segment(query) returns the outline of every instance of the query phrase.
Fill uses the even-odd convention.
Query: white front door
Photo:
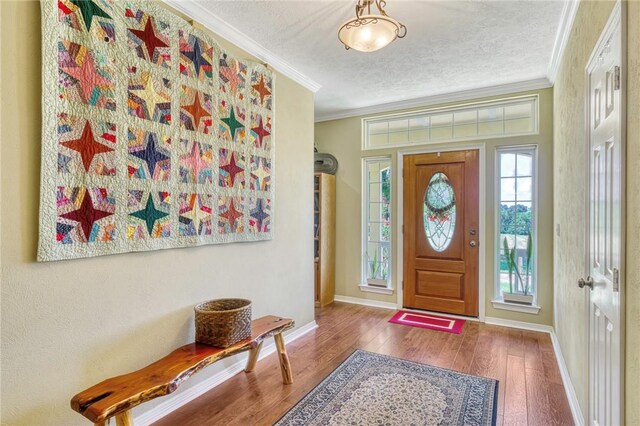
[[[622,383],[622,355],[621,351],[622,325],[621,287],[624,238],[622,233],[623,159],[624,150],[622,105],[621,50],[622,42],[620,1],[618,2],[598,42],[587,67],[588,101],[589,171],[589,278],[580,280],[579,285],[589,290],[589,425],[621,425],[623,396]]]

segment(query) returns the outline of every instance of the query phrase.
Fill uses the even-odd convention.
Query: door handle
[[[477,246],[477,242],[475,240],[471,240],[469,243],[469,244],[471,247],[475,247]]]
[[[593,290],[594,281],[593,280],[591,276],[586,277],[586,281],[583,277],[578,280],[578,284],[579,288],[583,288],[586,286]]]

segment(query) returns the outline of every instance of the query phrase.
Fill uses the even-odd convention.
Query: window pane
[[[450,127],[432,127],[431,130],[431,140],[447,139],[451,139],[452,137],[452,128]]]
[[[494,107],[492,108],[483,108],[478,110],[478,122],[497,121],[503,121],[503,107]]]
[[[515,234],[516,230],[516,207],[515,202],[502,202],[500,206],[500,231],[501,235],[511,235]]]
[[[475,124],[477,120],[477,111],[472,110],[470,111],[462,111],[454,113],[454,122],[456,126],[460,125]]]
[[[389,133],[389,144],[404,144],[408,143],[408,132],[406,131],[403,131],[399,132],[395,132]]]
[[[532,218],[532,203],[528,202],[519,202],[516,206],[515,234],[522,236],[526,236],[531,230]]]
[[[411,118],[409,121],[409,129],[412,130],[420,130],[427,129],[429,126],[429,121],[430,121],[428,116],[423,116],[425,117],[421,117]]]
[[[478,129],[479,135],[498,135],[503,133],[503,121],[494,121],[492,122],[480,122],[478,125]]]
[[[457,138],[462,138],[476,136],[477,134],[477,125],[475,124],[471,124],[467,125],[456,125],[454,128],[454,137]]]
[[[388,122],[389,124],[389,132],[407,131],[409,123],[408,119],[402,119],[398,120],[393,120]]]
[[[507,120],[505,122],[505,133],[515,133],[532,132],[532,122],[531,118],[523,118],[519,119]]]
[[[524,103],[520,104],[510,105],[504,107],[505,120],[508,120],[516,118],[527,118],[532,116],[532,108],[530,103]]]
[[[525,178],[517,178],[517,201],[532,201],[532,178],[527,177]]]
[[[532,176],[532,156],[529,154],[517,153],[517,168],[518,176]]]
[[[410,143],[414,143],[427,142],[429,139],[429,131],[430,130],[427,129],[423,130],[414,130],[409,132],[409,141]]]
[[[451,113],[446,113],[444,114],[436,114],[432,116],[431,117],[431,125],[432,127],[441,126],[452,126],[453,122],[453,114]]]
[[[500,201],[516,201],[516,178],[502,178],[501,182]]]
[[[387,121],[383,121],[381,122],[368,122],[368,132],[370,135],[373,134],[387,133],[388,131],[388,123]]]
[[[510,177],[515,176],[515,170],[516,162],[515,157],[516,155],[512,153],[500,153],[500,177]]]
[[[369,146],[375,147],[387,145],[388,143],[388,135],[389,134],[385,133],[384,134],[380,134],[370,135],[368,139]]]

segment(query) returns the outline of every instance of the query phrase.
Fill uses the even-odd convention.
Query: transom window
[[[537,274],[536,261],[536,193],[537,179],[536,160],[537,148],[531,146],[519,148],[501,148],[497,150],[496,167],[498,176],[496,189],[497,199],[497,241],[496,250],[497,268],[496,299],[512,303],[530,305],[535,304],[537,288],[536,278]]]
[[[472,140],[533,134],[538,134],[538,95],[489,101],[451,107],[430,109],[417,112],[395,114],[363,119],[364,135],[363,150],[465,140]]]

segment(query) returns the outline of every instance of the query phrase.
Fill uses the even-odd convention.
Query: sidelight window
[[[365,286],[385,288],[390,287],[391,259],[391,158],[387,157],[365,158],[363,165],[363,243],[362,281]]]
[[[536,223],[537,151],[536,147],[501,148],[497,150],[496,159],[497,182],[496,186],[497,202],[497,221],[496,262],[497,275],[496,280],[496,300],[517,305],[530,306],[535,305],[537,290],[536,240],[537,236]]]

